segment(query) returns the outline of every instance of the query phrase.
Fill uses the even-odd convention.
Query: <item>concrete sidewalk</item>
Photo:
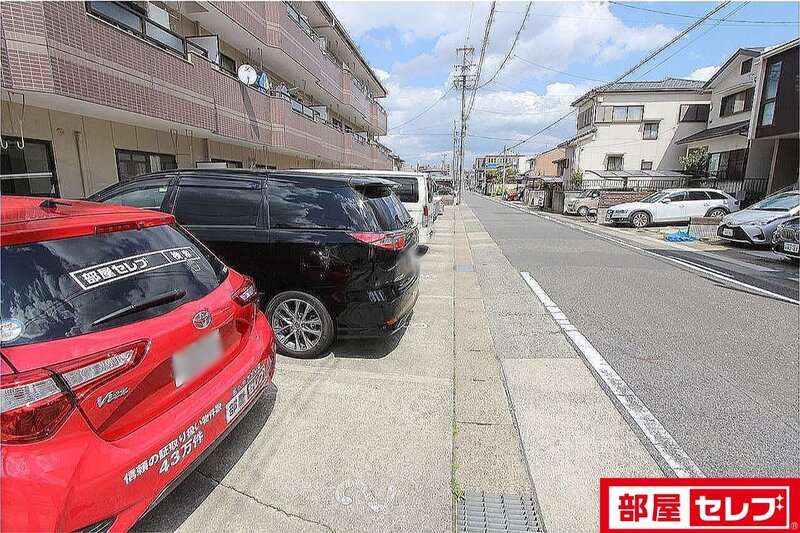
[[[462,204],[460,210],[493,341],[495,355],[500,365],[512,411],[515,416],[527,467],[541,507],[544,522],[549,532],[591,532],[599,529],[599,481],[600,477],[661,476],[661,471],[580,358],[569,344],[560,329],[468,207]]]

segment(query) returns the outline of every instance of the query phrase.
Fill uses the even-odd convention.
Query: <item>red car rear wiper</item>
[[[90,326],[93,327],[112,320],[131,314],[169,303],[180,300],[186,296],[186,290],[172,290],[137,304],[132,304],[112,312],[94,321]]]

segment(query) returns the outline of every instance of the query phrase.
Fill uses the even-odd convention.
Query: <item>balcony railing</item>
[[[186,46],[183,38],[169,29],[149,19],[144,12],[138,11],[122,2],[86,1],[86,8],[88,12],[163,48],[170,50],[183,56],[186,56]]]

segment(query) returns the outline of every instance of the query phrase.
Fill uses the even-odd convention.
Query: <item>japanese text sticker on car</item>
[[[80,285],[83,290],[88,290],[109,283],[127,278],[137,274],[162,268],[181,263],[187,263],[195,270],[195,263],[198,257],[195,251],[189,247],[183,247],[157,251],[131,256],[70,272],[70,276]]]

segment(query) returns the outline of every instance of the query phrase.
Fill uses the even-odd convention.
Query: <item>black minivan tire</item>
[[[286,291],[278,294],[270,301],[266,307],[265,312],[273,329],[279,353],[296,358],[314,358],[319,356],[327,350],[334,339],[335,333],[333,322],[330,314],[323,303],[313,295],[299,291]],[[307,317],[309,322],[314,322],[314,329],[319,325],[319,337],[307,349],[298,349],[303,342],[303,337],[297,342],[295,347],[290,347],[286,338],[287,334],[282,329],[290,326],[285,319],[287,314],[292,314],[298,308],[301,314],[306,311],[312,315]],[[304,337],[307,342],[308,337]]]

